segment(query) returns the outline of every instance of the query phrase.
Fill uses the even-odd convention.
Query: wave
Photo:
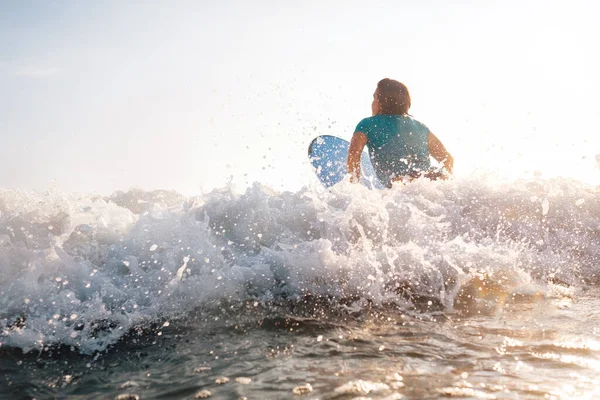
[[[501,181],[487,175],[441,182],[417,181],[401,189],[374,191],[344,182],[329,190],[316,186],[303,188],[296,192],[276,192],[258,182],[241,194],[229,186],[198,197],[186,197],[175,192],[130,190],[107,196],[54,192],[38,193],[0,189],[0,346],[40,351],[53,345],[71,346],[86,355],[106,349],[136,327],[170,320],[194,311],[202,313],[221,307],[284,301],[294,303],[307,298],[320,299],[359,311],[365,307],[391,304],[407,311],[422,303],[448,312],[461,307],[469,300],[496,302],[520,295],[547,295],[552,284],[578,288],[600,283],[600,197],[597,189],[569,179]]]

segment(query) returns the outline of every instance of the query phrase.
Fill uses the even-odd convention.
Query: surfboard
[[[311,163],[320,182],[326,187],[330,187],[340,182],[347,173],[347,159],[350,143],[342,138],[329,135],[322,135],[314,139],[310,144],[308,150],[308,156]],[[377,178],[369,156],[365,151],[361,156],[361,183],[371,189],[384,189],[383,185]]]

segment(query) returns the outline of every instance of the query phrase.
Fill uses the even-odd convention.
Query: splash
[[[184,315],[194,310],[209,310],[224,302],[237,305],[249,301],[264,304],[282,299],[292,302],[311,297],[352,305],[359,310],[365,306],[392,304],[405,310],[422,301],[451,311],[467,298],[496,302],[510,296],[547,293],[548,282],[577,287],[599,284],[600,200],[597,189],[566,179],[503,182],[483,175],[443,182],[416,181],[403,189],[374,191],[344,182],[329,190],[314,186],[294,192],[277,192],[257,183],[241,195],[228,186],[200,197],[188,198],[174,192],[132,190],[107,197],[58,192],[32,193],[0,189],[0,346],[40,350],[60,343],[88,354],[106,349],[134,328]]]

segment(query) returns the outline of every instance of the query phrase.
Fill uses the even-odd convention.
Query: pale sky
[[[600,184],[600,171],[594,158],[600,151],[600,101],[599,8],[594,1],[477,0],[295,1],[17,1],[1,3],[0,9],[0,187],[41,190],[55,187],[67,191],[108,193],[129,188],[174,189],[190,195],[225,184],[231,175],[239,190],[257,180],[278,189],[296,189],[315,180],[306,158],[306,147],[317,134],[332,134],[349,140],[357,123],[370,114],[371,97],[377,81],[387,76],[407,84],[413,100],[412,115],[430,128],[454,155],[457,175],[467,175],[476,170],[488,170],[510,178],[531,175],[535,169],[548,177],[560,175]]]

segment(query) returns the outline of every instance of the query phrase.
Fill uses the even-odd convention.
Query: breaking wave
[[[570,179],[503,181],[485,175],[442,182],[417,181],[405,187],[375,192],[344,181],[330,190],[315,186],[292,192],[276,192],[258,182],[241,195],[229,186],[192,199],[173,192],[132,190],[107,196],[54,192],[36,193],[0,189],[0,346],[40,351],[48,346],[65,345],[87,354],[109,348],[136,326],[166,321],[194,311],[202,313],[224,304],[298,302],[311,296],[360,311],[367,306],[391,305],[408,311],[422,304],[452,313],[467,299],[496,301],[520,295],[548,295],[551,285],[579,288],[600,283],[600,197],[598,189]]]

